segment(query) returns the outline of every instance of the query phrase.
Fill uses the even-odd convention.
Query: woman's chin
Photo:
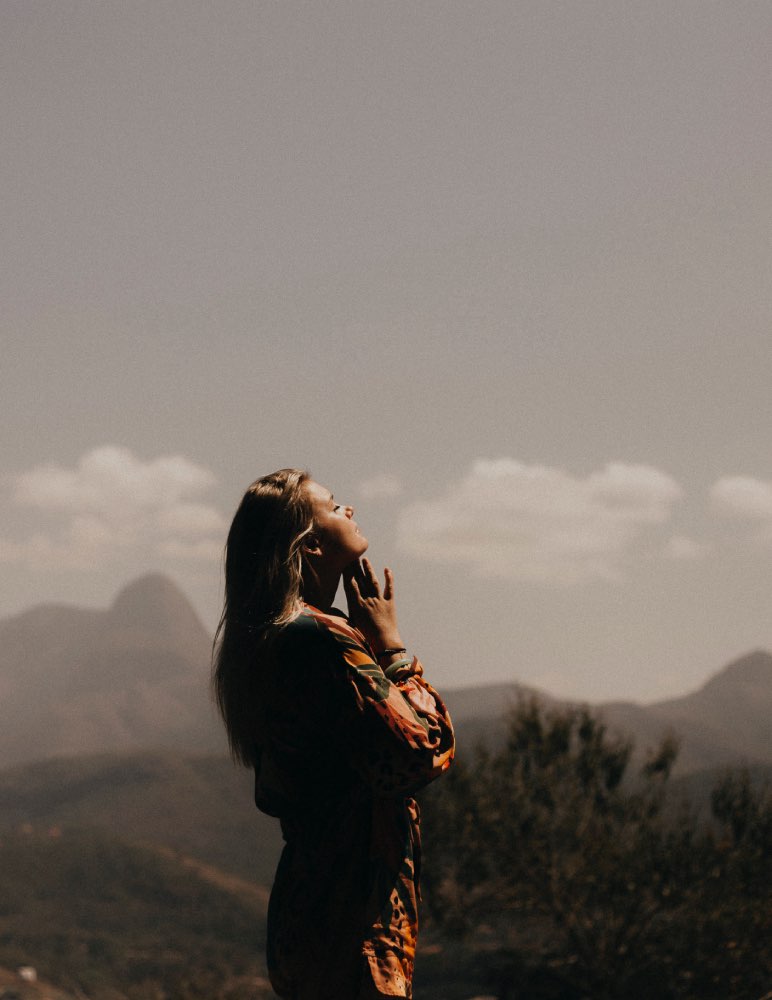
[[[369,542],[364,536],[360,536],[358,540],[360,544],[353,553],[350,560],[345,568],[358,566],[360,558],[365,554],[369,546]]]

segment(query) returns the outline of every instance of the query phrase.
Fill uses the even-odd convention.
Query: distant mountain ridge
[[[178,585],[160,574],[139,578],[120,591],[110,609],[90,610],[62,605],[40,606],[0,622],[0,767],[61,755],[137,752],[158,749],[201,754],[226,752],[225,738],[209,697],[211,638]],[[653,746],[669,731],[681,738],[678,770],[685,772],[732,763],[772,764],[772,653],[759,649],[727,665],[698,690],[683,697],[644,705],[620,701],[591,706],[603,715],[610,728],[632,737],[640,749]],[[502,712],[520,697],[535,697],[549,706],[567,703],[530,687],[512,683],[442,691],[455,721],[461,749],[503,733]]]
[[[601,707],[605,715],[617,725],[624,728],[640,742],[647,738],[653,727],[667,728],[681,737],[680,766],[682,770],[714,766],[729,760],[740,760],[749,764],[772,763],[772,654],[763,650],[756,650],[737,659],[713,676],[698,690],[682,697],[660,701],[646,706],[637,712],[630,713],[631,704],[614,703]]]
[[[685,696],[644,705],[621,701],[601,703],[591,706],[606,722],[609,728],[633,739],[640,751],[654,746],[667,734],[674,734],[681,745],[676,769],[683,773],[724,764],[772,764],[772,653],[757,650],[735,660],[708,680],[700,689]],[[456,722],[469,736],[489,739],[503,732],[503,723],[494,720],[503,711],[521,697],[537,697],[542,703],[556,707],[572,703],[517,684],[498,684],[447,692],[447,701]]]

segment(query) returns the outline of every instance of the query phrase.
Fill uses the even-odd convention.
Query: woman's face
[[[311,479],[306,485],[307,494],[312,502],[314,523],[314,533],[318,540],[322,558],[332,569],[341,570],[362,556],[368,547],[368,540],[360,531],[353,518],[354,508],[338,503],[329,490]]]

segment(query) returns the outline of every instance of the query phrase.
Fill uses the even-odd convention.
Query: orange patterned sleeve
[[[348,728],[348,744],[352,764],[380,794],[409,795],[432,781],[450,766],[455,747],[452,723],[447,709],[439,695],[423,678],[423,669],[417,658],[384,672],[375,660],[361,634],[343,620],[314,611],[317,624],[335,641],[329,645],[331,657],[338,660],[337,674],[343,679],[348,694],[343,723]]]

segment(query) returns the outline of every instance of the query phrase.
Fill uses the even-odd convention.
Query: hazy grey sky
[[[0,6],[0,106],[2,110],[2,481],[0,485],[0,616],[49,599],[106,605],[124,582],[148,569],[167,571],[193,599],[209,626],[217,619],[223,532],[244,487],[256,476],[288,464],[304,466],[354,506],[376,562],[396,569],[404,633],[439,686],[515,678],[567,696],[652,699],[688,691],[737,654],[772,643],[772,273],[772,3],[732,2],[262,2],[5,0]]]

